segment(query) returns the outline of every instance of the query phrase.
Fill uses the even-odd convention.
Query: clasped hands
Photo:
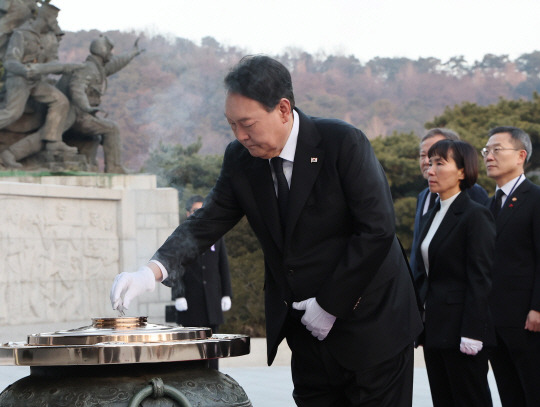
[[[482,350],[483,346],[483,342],[478,340],[473,339],[464,337],[461,337],[460,350],[462,353],[473,356],[475,355]]]
[[[176,310],[180,312],[187,311],[188,307],[187,301],[185,297],[179,297],[181,298],[176,298],[175,302],[175,306]],[[229,311],[231,308],[231,298],[228,296],[223,296],[221,300],[221,308],[223,312]]]
[[[301,321],[311,333],[315,337],[321,341],[326,338],[332,328],[335,321],[336,317],[325,311],[318,303],[314,297],[300,302],[294,302],[292,305],[293,309],[300,310],[304,310],[305,312],[301,319]]]

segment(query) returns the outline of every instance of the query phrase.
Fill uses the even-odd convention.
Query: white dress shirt
[[[293,125],[290,134],[284,147],[279,155],[283,160],[283,169],[285,177],[290,189],[291,183],[294,160],[295,153],[296,149],[299,130],[299,117],[297,112],[293,110]],[[268,161],[271,169],[276,195],[277,197],[277,180],[274,171],[269,159]]]

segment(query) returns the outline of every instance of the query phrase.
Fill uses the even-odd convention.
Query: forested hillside
[[[425,123],[442,114],[447,106],[452,107],[465,101],[483,106],[498,102],[499,98],[529,100],[535,90],[540,90],[540,51],[535,51],[511,61],[507,56],[486,55],[482,61],[467,61],[458,56],[448,61],[431,58],[412,60],[404,58],[378,58],[365,62],[350,56],[329,56],[311,55],[295,48],[281,55],[273,55],[288,66],[292,72],[297,106],[308,114],[341,118],[359,127],[371,138],[390,135],[395,132],[421,134]],[[124,143],[123,154],[127,167],[138,172],[153,150],[161,143],[168,145],[189,145],[201,139],[200,154],[221,154],[232,136],[223,115],[224,94],[222,80],[228,69],[238,61],[244,53],[241,49],[223,46],[210,37],[203,39],[201,46],[181,38],[173,40],[158,37],[148,38],[143,36],[138,44],[147,50],[135,59],[126,68],[110,77],[102,107],[120,126]],[[60,61],[81,62],[87,57],[89,43],[100,34],[96,31],[67,32],[60,45]],[[138,34],[114,31],[105,33],[115,44],[116,54],[130,49]]]

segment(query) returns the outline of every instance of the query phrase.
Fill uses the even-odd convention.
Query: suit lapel
[[[422,193],[422,194],[419,201],[419,208],[418,213],[422,216],[423,209],[425,205],[426,201],[426,200],[430,194],[430,192],[429,188],[426,188]]]
[[[467,200],[469,199],[466,193],[462,192],[449,207],[440,225],[432,239],[429,248],[429,257],[430,269],[436,256],[440,246],[444,241],[452,230],[458,224],[459,218],[463,212]]]
[[[257,158],[253,158],[252,164],[247,170],[247,176],[252,187],[255,199],[263,215],[264,220],[276,244],[281,248],[283,247],[283,235],[279,220],[279,210],[270,168],[268,160]]]
[[[314,146],[319,143],[320,137],[314,125],[308,117],[298,111],[300,119],[300,125],[299,132],[295,154],[289,199],[288,215],[286,228],[285,243],[289,242],[292,232],[297,221],[311,191],[324,162],[324,151]]]
[[[531,188],[531,182],[526,179],[515,190],[506,200],[499,213],[497,217],[496,222],[497,234],[501,233],[500,232],[512,217],[516,213],[519,211],[520,206],[524,203],[527,198],[527,194]],[[491,198],[490,204],[494,198]]]
[[[424,240],[426,235],[430,228],[436,213],[433,209],[428,211],[425,215],[420,215],[419,226],[421,232],[420,235],[418,243],[418,249],[420,249],[421,242]],[[420,255],[421,257],[421,253],[419,253]]]
[[[418,197],[416,212],[415,219],[415,224],[414,226],[415,230],[420,231],[422,217],[427,218],[427,216],[422,215],[424,204],[425,206],[425,200],[429,193],[429,188],[427,188],[421,192]]]

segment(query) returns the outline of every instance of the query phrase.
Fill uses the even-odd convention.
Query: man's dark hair
[[[186,202],[186,211],[190,212],[192,207],[194,203],[199,202],[204,202],[204,198],[200,195],[194,195],[190,197],[189,197]]]
[[[511,126],[499,126],[489,130],[488,137],[492,136],[499,133],[508,133],[511,135],[512,141],[511,141],[515,148],[521,149],[525,150],[527,154],[525,162],[529,162],[530,158],[532,154],[532,144],[531,140],[529,136],[526,132],[519,128]]]
[[[460,190],[464,190],[473,186],[476,182],[478,175],[478,155],[474,147],[465,141],[457,140],[441,140],[431,146],[428,152],[428,157],[438,156],[448,161],[450,154],[455,162],[458,169],[463,169],[464,175],[464,179],[460,181]]]
[[[244,56],[239,62],[227,75],[224,80],[225,85],[227,92],[239,94],[246,97],[254,100],[262,104],[268,112],[272,111],[282,98],[289,99],[291,106],[291,110],[295,105],[291,75],[285,66],[276,60],[264,55]]]
[[[437,136],[442,136],[447,139],[452,140],[460,140],[460,138],[458,134],[452,130],[445,128],[432,128],[428,130],[428,132],[421,138],[421,142],[425,141],[427,139]]]

